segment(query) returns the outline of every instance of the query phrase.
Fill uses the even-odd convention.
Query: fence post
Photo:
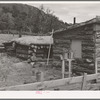
[[[64,78],[65,70],[65,60],[63,55],[60,55],[60,57],[62,61],[62,78]]]
[[[84,73],[83,77],[81,90],[85,90],[86,88],[86,83],[87,77],[87,73]]]
[[[95,72],[97,75],[98,71],[98,67],[97,69],[98,65],[98,59],[95,59]]]
[[[69,77],[71,77],[72,72],[71,68],[72,70],[71,65],[72,59],[68,59],[69,65]]]
[[[65,60],[63,58],[62,63],[62,78],[64,78],[65,70]]]

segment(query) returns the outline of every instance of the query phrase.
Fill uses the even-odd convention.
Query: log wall
[[[30,52],[34,52],[34,49],[36,48],[29,46],[22,45],[20,44],[16,44],[16,56],[21,58],[28,59],[29,55],[30,55],[29,52],[30,50]],[[37,57],[43,58],[47,58],[48,56],[49,45],[37,45],[35,46],[40,47],[42,46],[44,48],[40,48],[38,49],[37,47],[36,51],[36,57],[39,58]],[[52,58],[53,54],[53,48],[51,45],[50,58]]]
[[[63,53],[63,49],[67,49],[67,51],[70,47],[70,39],[74,39],[81,40],[82,42],[82,59],[76,59],[75,63],[74,65],[78,67],[79,67],[80,70],[84,70],[81,68],[85,68],[89,67],[87,68],[89,69],[91,73],[95,73],[94,72],[95,67],[94,69],[95,61],[95,40],[94,25],[92,24],[88,25],[87,25],[71,29],[67,29],[64,31],[57,33],[54,34],[54,54],[58,54],[58,55],[62,53]],[[88,59],[92,62],[87,62],[86,59]],[[84,69],[86,70],[88,70],[86,69]],[[76,70],[76,67],[75,68]]]
[[[16,56],[20,58],[28,59],[28,54],[29,46],[25,46],[17,44],[16,45]]]

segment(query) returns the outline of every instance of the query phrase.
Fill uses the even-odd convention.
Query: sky
[[[73,3],[75,2],[71,3],[70,1],[70,3],[66,2],[58,3],[43,3],[43,2],[41,3],[37,2],[39,3],[34,2],[36,3],[31,2],[33,3],[25,3],[32,6],[37,7],[39,8],[41,4],[42,5],[43,4],[45,9],[49,8],[49,9],[53,11],[55,16],[57,16],[59,19],[64,21],[65,22],[69,23],[73,23],[73,18],[76,17],[76,23],[78,23],[86,21],[91,19],[97,16],[100,16],[100,2],[96,2],[94,3],[90,2],[86,3],[88,2],[83,3],[85,2],[81,3],[79,2]]]

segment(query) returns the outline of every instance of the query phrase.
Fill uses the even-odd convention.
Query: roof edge
[[[96,17],[90,20],[76,24],[74,24],[70,26],[66,27],[68,28],[57,30],[55,31],[54,34],[57,33],[71,29],[77,28],[82,26],[92,24],[96,23],[100,23],[100,16],[96,16]]]

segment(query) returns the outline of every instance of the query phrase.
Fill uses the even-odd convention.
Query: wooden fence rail
[[[91,82],[86,86],[86,83],[93,80],[99,80],[100,78],[100,74],[93,74],[89,75],[85,74],[82,76],[74,77],[61,79],[48,81],[40,82],[33,83],[29,84],[21,85],[14,86],[1,88],[0,90],[2,91],[6,90],[5,91],[13,90],[17,91],[15,90],[20,91],[35,90],[75,90],[75,86],[76,87],[80,90],[84,90],[86,89],[85,87],[88,87],[88,89],[92,90],[90,89],[92,85],[92,88],[95,87],[99,89],[100,85],[99,83],[91,84]]]

